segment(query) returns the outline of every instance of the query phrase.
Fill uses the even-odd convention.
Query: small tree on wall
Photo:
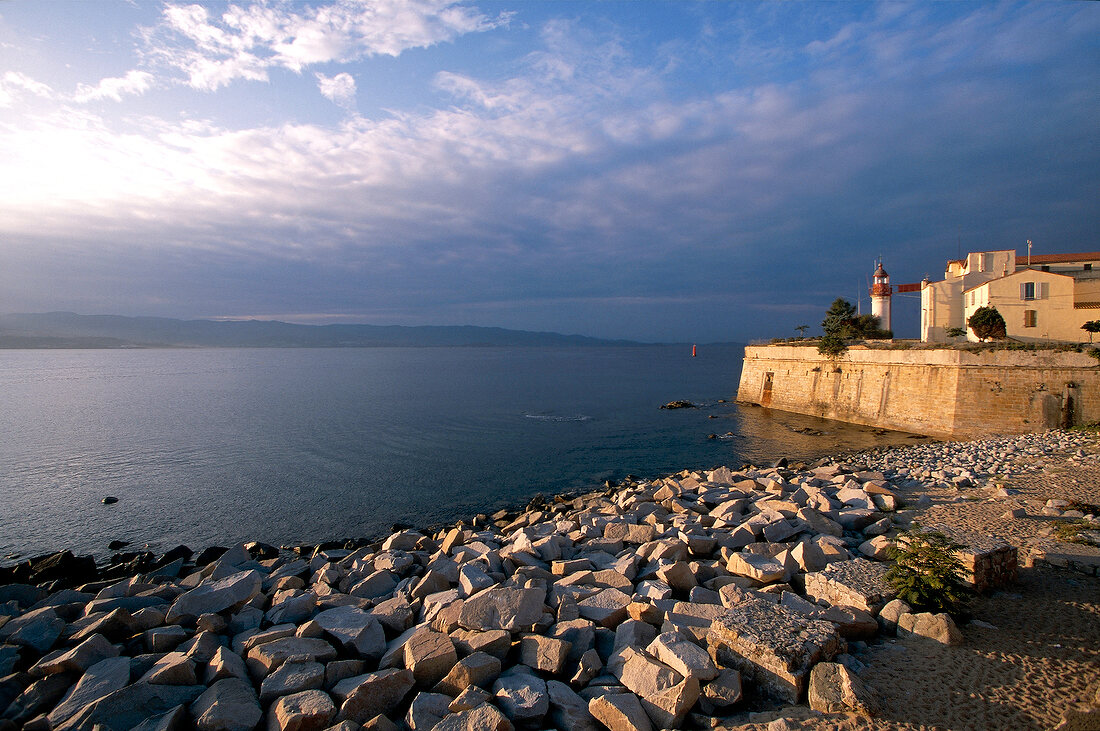
[[[967,320],[967,325],[981,341],[1006,338],[1006,327],[1004,319],[994,306],[984,306],[977,309]]]
[[[857,316],[856,307],[842,298],[837,298],[829,308],[822,323],[822,327],[826,336],[849,337],[849,333]]]
[[[945,334],[949,337],[953,338],[957,337],[961,337],[966,335],[966,329],[958,327],[950,327],[946,329]]]
[[[844,339],[835,335],[825,335],[819,342],[817,348],[819,353],[831,359],[837,359],[847,351],[848,347]]]
[[[1089,339],[1090,345],[1093,341],[1093,334],[1100,332],[1100,320],[1094,320],[1084,323],[1081,327],[1082,329],[1089,333]]]

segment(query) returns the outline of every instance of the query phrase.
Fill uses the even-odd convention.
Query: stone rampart
[[[1047,351],[968,351],[948,349],[881,349],[855,345],[839,358],[831,359],[818,353],[815,345],[746,346],[737,401],[826,418],[947,438],[970,438],[1037,431],[1100,421],[1100,364],[1086,353]]]

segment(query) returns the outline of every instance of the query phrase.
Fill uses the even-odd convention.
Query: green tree
[[[893,336],[892,331],[881,329],[881,321],[879,317],[871,314],[865,314],[857,317],[852,323],[849,329],[850,334],[846,337],[868,339],[887,339]]]
[[[1093,334],[1100,332],[1100,320],[1092,320],[1084,323],[1081,327],[1084,330],[1089,333],[1089,339],[1090,345],[1093,341]]]
[[[834,360],[847,351],[848,347],[844,339],[836,335],[825,335],[819,342],[817,348],[819,353]]]
[[[957,337],[961,337],[966,335],[966,329],[958,327],[950,327],[945,329],[945,333],[947,336],[952,338]]]
[[[1006,328],[1004,319],[994,306],[984,306],[979,308],[967,319],[967,325],[981,341],[1006,338]]]
[[[918,611],[924,611],[958,613],[966,602],[966,589],[962,582],[964,568],[954,552],[966,547],[953,541],[941,532],[921,530],[919,524],[914,523],[912,529],[899,534],[896,546],[890,550],[890,556],[895,562],[886,575],[886,580],[894,589],[899,597]]]
[[[807,329],[809,329],[809,325],[804,324],[794,327],[799,333],[800,338],[804,337],[804,334]]]
[[[826,336],[851,337],[850,333],[857,315],[855,306],[842,298],[837,298],[828,310],[822,323],[822,327]]]

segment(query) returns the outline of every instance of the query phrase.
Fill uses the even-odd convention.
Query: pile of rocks
[[[961,637],[947,615],[916,614],[892,596],[884,580],[884,550],[892,538],[903,489],[922,472],[874,456],[862,463],[689,472],[567,500],[541,501],[524,511],[436,532],[398,531],[379,543],[355,549],[322,549],[305,556],[275,554],[261,546],[154,560],[154,571],[50,592],[29,584],[0,585],[0,721],[1,728],[128,731],[192,727],[200,729],[467,729],[528,727],[638,729],[713,726],[755,697],[810,704],[812,708],[873,713],[875,706],[851,671],[860,665],[850,653],[881,631],[909,633],[954,643]],[[983,585],[1008,578],[1003,574],[982,578]]]
[[[1047,459],[1068,460],[1072,463],[1100,462],[1100,456],[1094,452],[1095,437],[1083,431],[1054,430],[1041,433],[1032,433],[962,442],[930,442],[894,449],[872,451],[859,456],[870,469],[879,469],[890,475],[898,486],[974,487],[985,486],[995,479],[1041,471]]]

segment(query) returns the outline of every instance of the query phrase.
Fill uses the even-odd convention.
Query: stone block
[[[883,564],[861,558],[829,564],[823,571],[806,574],[805,579],[806,597],[815,601],[836,605],[852,606],[869,612],[875,616],[885,603],[894,597],[894,593],[884,579],[888,568]]]
[[[598,696],[591,699],[588,706],[590,714],[610,731],[653,731],[653,727],[637,696],[631,693],[621,693]]]
[[[708,636],[710,652],[720,666],[736,669],[762,692],[785,702],[798,703],[805,689],[811,667],[819,661],[830,660],[841,651],[842,641],[834,625],[824,620],[811,619],[777,604],[756,598],[741,604],[715,619]]]
[[[459,624],[467,630],[482,631],[494,629],[501,629],[511,631],[523,631],[538,623],[542,617],[545,595],[545,591],[541,589],[496,586],[483,590],[469,598],[463,604],[459,618]]]
[[[945,525],[930,525],[925,529],[942,532],[955,542],[967,546],[955,552],[955,556],[959,559],[963,566],[963,583],[973,590],[979,592],[986,592],[1014,584],[1018,579],[1018,555],[1016,547],[1004,540],[993,536],[988,536]]]
[[[327,694],[319,690],[308,690],[279,698],[268,712],[268,731],[321,731],[327,727],[336,713],[335,705]]]

